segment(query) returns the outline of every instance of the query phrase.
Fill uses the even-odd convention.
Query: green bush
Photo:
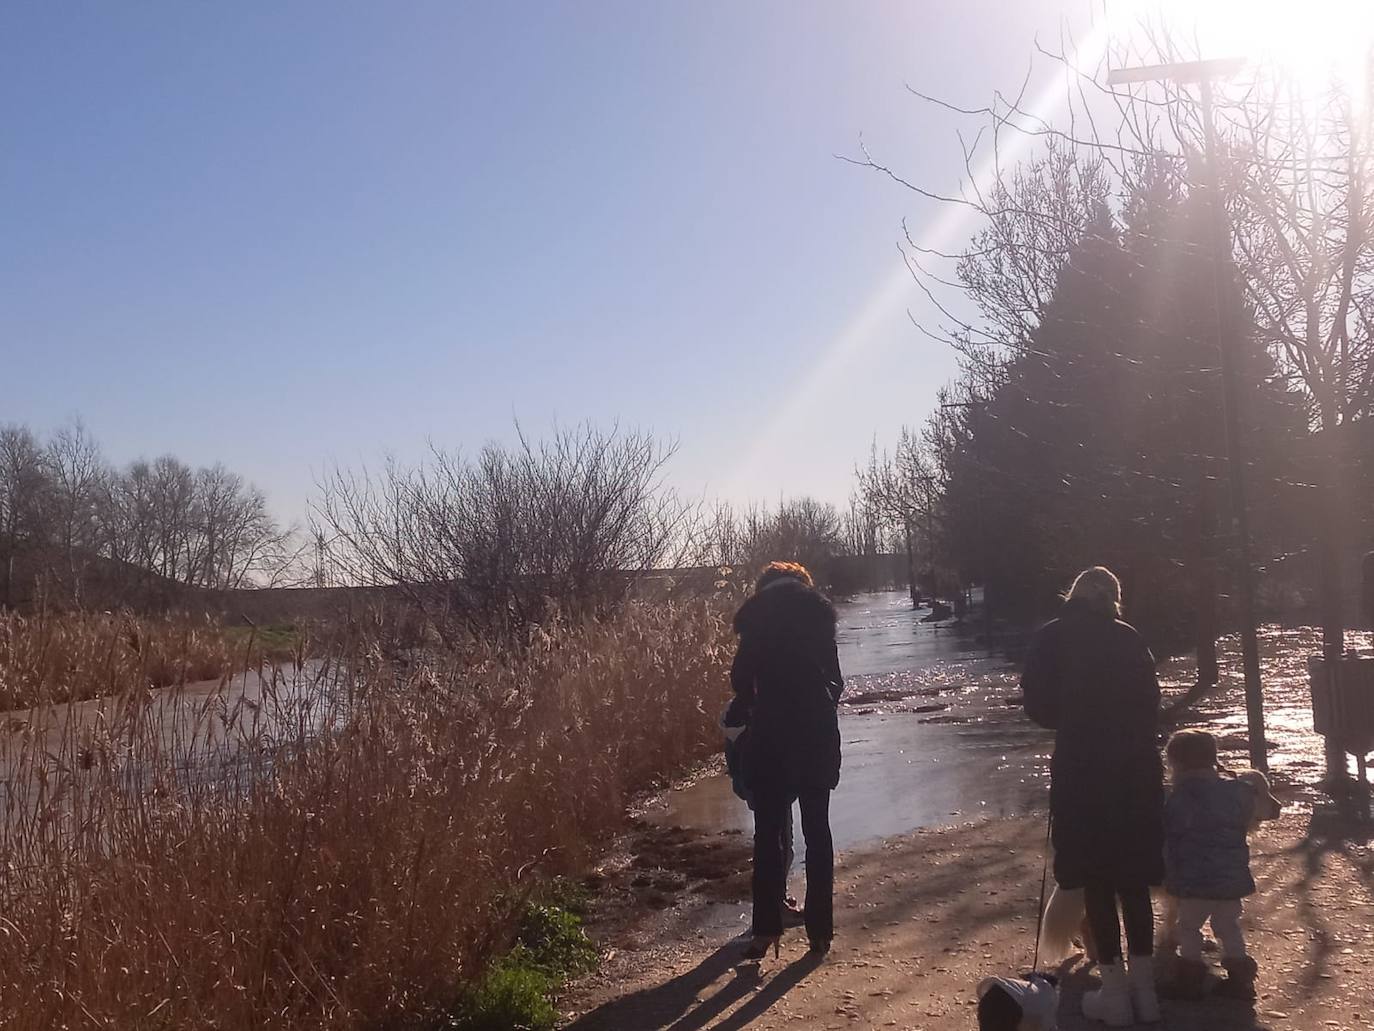
[[[522,962],[523,958],[514,953],[497,961],[461,1007],[457,1016],[450,1026],[455,1031],[552,1031],[557,1021],[557,1014],[550,999],[556,987],[554,979],[544,972]]]
[[[518,944],[512,955],[519,954],[529,966],[539,970],[560,981],[588,972],[596,967],[597,951],[583,931],[581,917],[568,909],[552,905],[535,905],[529,907],[522,922]]]
[[[466,998],[449,1026],[452,1031],[551,1031],[557,1023],[557,1013],[551,1001],[567,979],[594,970],[599,954],[583,931],[581,912],[585,911],[587,896],[581,889],[564,882],[556,882],[546,891],[543,902],[529,904],[522,915],[517,943],[506,955],[497,960]]]

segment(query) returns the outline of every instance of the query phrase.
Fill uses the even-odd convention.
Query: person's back
[[[732,675],[737,693],[748,696],[751,776],[794,792],[806,787],[834,788],[839,774],[839,745],[836,706],[843,684],[836,656],[834,608],[824,596],[800,580],[780,577],[743,603],[734,620],[741,648]]]
[[[744,956],[757,960],[776,945],[782,931],[785,872],[782,838],[794,798],[799,806],[806,849],[805,866],[807,885],[804,920],[812,951],[827,952],[833,935],[833,845],[828,816],[830,793],[839,780],[840,740],[836,708],[843,686],[836,648],[836,614],[830,602],[813,588],[810,574],[799,564],[775,561],[764,568],[753,595],[738,610],[734,623],[740,641],[731,670],[732,688],[749,725],[745,776],[754,799],[755,833],[753,892],[753,936]]]
[[[1247,832],[1254,813],[1255,795],[1251,786],[1233,778],[1223,777],[1212,770],[1181,776],[1174,784],[1166,803],[1166,889],[1179,899],[1240,899],[1254,893],[1256,885],[1251,874]]]
[[[1105,765],[1115,769],[1125,754],[1133,756],[1156,752],[1158,729],[1158,692],[1155,684],[1153,659],[1141,636],[1128,624],[1074,600],[1064,605],[1061,615],[1042,630],[1027,670],[1027,711],[1032,719],[1056,730],[1056,761],[1060,763]]]
[[[1121,619],[1121,586],[1115,575],[1103,567],[1092,567],[1076,577],[1059,617],[1041,629],[1032,640],[1021,680],[1026,712],[1033,721],[1056,732],[1051,764],[1050,798],[1055,881],[1063,889],[1083,889],[1085,912],[1097,948],[1103,988],[1083,996],[1083,1014],[1116,1026],[1160,1019],[1152,971],[1153,921],[1149,888],[1163,880],[1163,782],[1157,743],[1159,689],[1151,654],[1138,633]],[[1123,963],[1121,935],[1124,919],[1130,964]]]

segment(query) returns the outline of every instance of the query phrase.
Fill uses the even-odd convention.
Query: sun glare
[[[1184,47],[1196,45],[1202,58],[1243,58],[1252,63],[1272,64],[1291,79],[1304,94],[1314,94],[1338,83],[1361,101],[1370,90],[1369,61],[1374,39],[1374,0],[1104,0],[1114,39],[1124,39],[1142,25],[1165,29]]]

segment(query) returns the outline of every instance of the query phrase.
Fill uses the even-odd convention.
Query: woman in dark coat
[[[784,865],[783,826],[792,802],[798,800],[805,847],[805,924],[812,951],[826,952],[833,936],[833,846],[829,823],[829,794],[838,784],[841,749],[836,708],[844,685],[836,648],[836,613],[830,602],[814,588],[808,571],[798,564],[773,562],[762,572],[753,595],[739,608],[733,624],[740,640],[730,676],[736,700],[747,714],[748,731],[744,775],[754,800],[753,939],[745,956],[760,959],[771,946],[775,951],[783,928]]]
[[[1163,881],[1163,771],[1158,744],[1160,692],[1151,653],[1136,630],[1120,619],[1120,583],[1109,570],[1097,566],[1078,575],[1058,618],[1043,627],[1032,640],[1022,680],[1026,712],[1033,721],[1056,732],[1051,771],[1051,810],[1056,882],[1063,889],[1083,889],[1087,919],[1098,949],[1104,989],[1084,998],[1084,1014],[1114,1026],[1127,1026],[1133,1019],[1158,1020],[1152,968],[1153,928],[1150,887]],[[1124,918],[1130,961],[1129,977],[1123,965],[1118,901]]]

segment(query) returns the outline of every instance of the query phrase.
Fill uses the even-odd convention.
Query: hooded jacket
[[[836,615],[833,605],[817,591],[792,577],[777,579],[743,603],[733,621],[740,641],[730,675],[737,704],[747,712],[745,775],[750,789],[795,794],[808,789],[833,789],[838,783],[841,751],[836,707],[844,687],[836,644]]]
[[[1250,869],[1247,833],[1256,806],[1255,790],[1245,782],[1210,772],[1179,777],[1172,789],[1165,810],[1166,838],[1166,888],[1176,897],[1186,899],[1235,900],[1254,894],[1256,887]]]

